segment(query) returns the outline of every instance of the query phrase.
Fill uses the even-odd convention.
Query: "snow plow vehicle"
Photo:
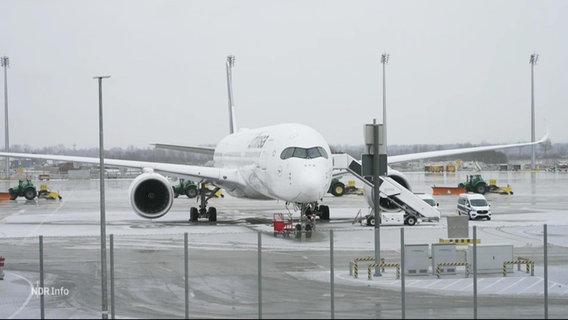
[[[33,200],[37,195],[37,191],[35,185],[28,179],[24,180],[19,180],[18,186],[11,188],[9,188],[10,200],[15,200],[19,197],[23,196],[24,197],[28,200]]]

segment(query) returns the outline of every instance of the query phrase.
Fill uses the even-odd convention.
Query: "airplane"
[[[330,220],[330,211],[328,206],[321,203],[328,190],[334,174],[334,159],[328,143],[321,134],[309,126],[298,123],[287,123],[272,125],[254,129],[236,129],[231,103],[229,107],[231,128],[230,134],[221,139],[214,148],[164,145],[159,146],[178,150],[195,151],[213,155],[213,167],[115,159],[104,159],[104,166],[135,168],[142,169],[142,173],[131,182],[129,189],[129,201],[135,213],[144,218],[151,219],[160,218],[170,211],[174,198],[173,188],[165,175],[176,176],[201,181],[198,196],[199,208],[190,207],[190,221],[195,222],[200,218],[206,218],[210,221],[217,221],[217,211],[215,207],[207,207],[208,200],[221,188],[228,194],[234,197],[258,200],[279,200],[285,203],[286,208],[292,205],[294,211],[300,211],[300,222],[294,227],[298,231],[311,231],[314,227],[313,222],[316,216],[323,220]],[[392,163],[450,155],[532,145],[544,142],[548,135],[535,142],[445,150],[394,156],[388,157],[388,164]],[[40,159],[96,164],[100,163],[100,158],[58,155],[0,152],[0,157]],[[402,173],[389,168],[387,174],[399,183],[410,190],[410,185]],[[367,203],[373,208],[372,196],[366,196]],[[208,189],[207,185],[214,185],[214,190]],[[367,190],[366,194],[373,194]]]

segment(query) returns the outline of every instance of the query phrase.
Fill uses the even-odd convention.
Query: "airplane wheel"
[[[371,217],[367,219],[367,225],[371,226],[375,226],[375,218],[373,217]]]
[[[306,238],[311,238],[312,234],[312,226],[311,224],[307,224],[306,227]]]
[[[209,221],[212,222],[216,222],[217,220],[217,215],[216,208],[214,207],[210,207],[208,211],[209,211]]]
[[[190,210],[190,220],[191,222],[195,222],[198,221],[198,212],[197,208],[193,207],[191,207]]]
[[[295,236],[296,238],[300,238],[301,236],[301,228],[302,230],[301,224],[297,224],[295,227]]]
[[[330,218],[329,211],[329,207],[325,205],[320,205],[319,208],[320,212],[320,216],[322,220],[329,220]]]

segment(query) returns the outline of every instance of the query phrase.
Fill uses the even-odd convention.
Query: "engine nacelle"
[[[173,203],[174,196],[172,187],[169,181],[163,176],[150,169],[144,169],[144,173],[143,173],[134,179],[129,188],[129,195],[130,203],[135,212],[142,217],[150,219],[155,219],[163,216],[169,211]]]
[[[407,179],[400,171],[389,168],[388,169],[387,176],[391,178],[404,187],[409,190],[412,191],[411,187]],[[401,209],[391,200],[387,198],[381,197],[380,198],[379,204],[382,210],[387,211],[397,211]],[[371,187],[370,187],[365,184],[364,187],[364,194],[367,202],[371,208],[374,208],[374,193]]]

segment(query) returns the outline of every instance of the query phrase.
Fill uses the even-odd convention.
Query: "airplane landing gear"
[[[300,206],[300,221],[295,227],[295,237],[300,239],[303,232],[307,238],[311,238],[312,234],[316,227],[316,217],[319,216],[323,220],[329,220],[329,207],[325,206],[319,206],[316,204],[309,204],[301,203]]]
[[[195,207],[190,207],[190,222],[197,222],[199,218],[207,218],[211,222],[217,222],[217,212],[215,207],[211,207],[207,208],[208,200],[215,196],[220,189],[219,187],[215,187],[212,189],[208,188],[207,184],[203,183],[199,184],[197,199],[199,204],[199,209]]]

